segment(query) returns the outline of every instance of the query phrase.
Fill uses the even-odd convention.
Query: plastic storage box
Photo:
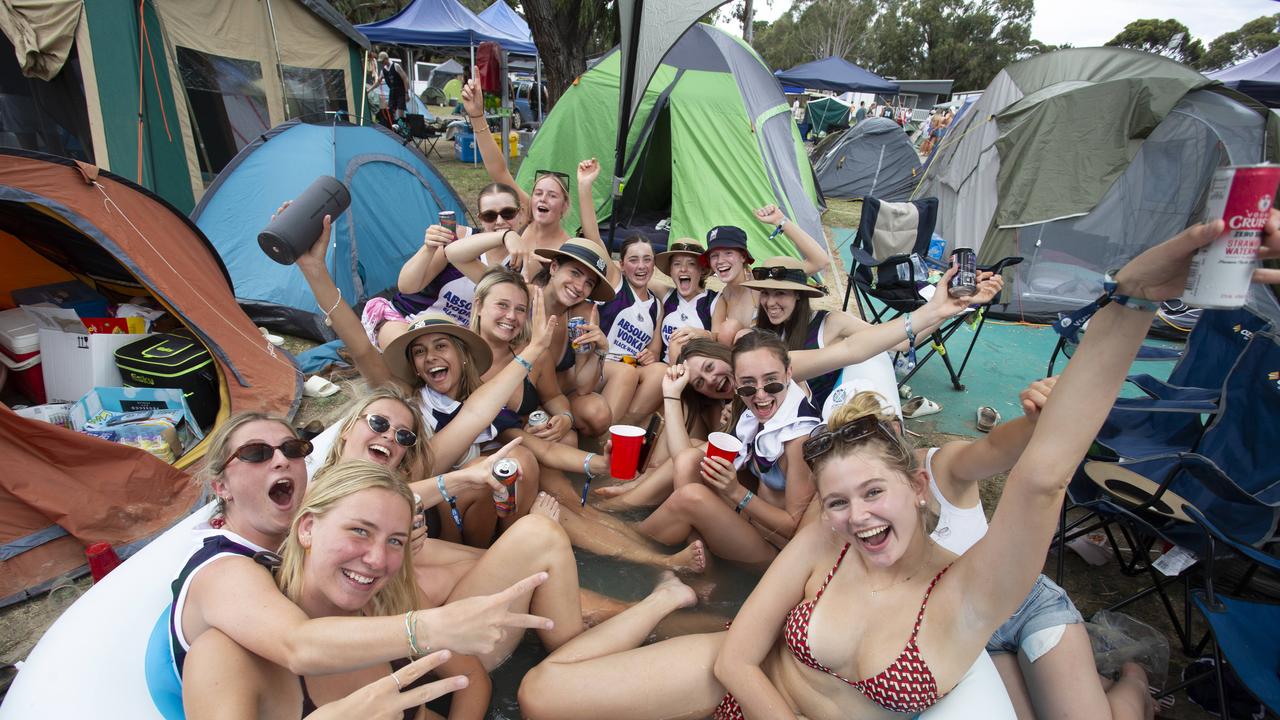
[[[201,428],[213,425],[219,406],[219,399],[217,375],[212,357],[203,345],[188,335],[165,333],[152,335],[119,348],[115,352],[116,364],[126,387],[149,388],[174,388],[182,390],[188,406]]]
[[[0,362],[9,370],[18,389],[35,404],[44,404],[46,399],[39,348],[38,330],[35,325],[20,308],[0,311]]]
[[[106,298],[83,283],[74,280],[65,282],[13,290],[12,296],[16,305],[30,305],[44,303],[50,303],[61,307],[75,310],[81,318],[93,318],[108,317],[108,302]]]

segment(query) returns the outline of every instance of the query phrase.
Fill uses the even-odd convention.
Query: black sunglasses
[[[681,243],[677,242],[672,244],[668,247],[667,252],[688,252],[700,255],[705,251],[701,246],[689,243]]]
[[[269,461],[274,455],[277,449],[288,459],[296,459],[303,458],[311,453],[313,446],[309,441],[294,438],[286,440],[279,445],[273,446],[264,442],[251,442],[241,446],[232,453],[232,457],[245,463],[257,464]]]
[[[734,391],[741,397],[746,398],[754,396],[757,393],[758,389],[763,389],[767,393],[771,395],[776,395],[784,391],[787,386],[783,383],[775,381],[764,385],[763,388],[758,388],[757,386],[745,385],[737,387]]]
[[[496,222],[499,217],[505,220],[509,221],[515,218],[520,212],[520,208],[516,207],[507,207],[500,210],[488,210],[480,212],[478,216],[482,222],[491,223]]]
[[[567,173],[551,170],[536,170],[534,178],[534,186],[545,176],[551,176],[555,178],[565,192],[568,193],[570,185],[570,177]]]
[[[756,281],[771,280],[777,280],[795,282],[803,285],[807,285],[807,278],[803,270],[789,268],[778,266],[772,266],[768,267],[756,267],[751,270],[752,276]]]
[[[897,434],[889,427],[874,416],[864,416],[833,431],[829,431],[827,424],[823,423],[814,428],[809,437],[802,446],[803,459],[809,464],[832,449],[836,441],[848,444],[854,443],[878,434],[889,441],[891,447],[901,455],[901,447]]]
[[[380,434],[384,433],[391,428],[391,421],[387,418],[381,415],[370,413],[364,416],[370,429],[375,433]],[[405,428],[396,428],[394,436],[395,442],[404,447],[411,447],[416,443],[417,437],[416,433]]]

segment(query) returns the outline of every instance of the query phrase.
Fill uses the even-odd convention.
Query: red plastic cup
[[[736,436],[721,432],[714,432],[709,434],[706,452],[706,457],[721,457],[733,463],[744,445]]]
[[[118,566],[121,562],[117,554],[109,543],[99,542],[86,547],[86,553],[92,577],[95,582],[99,581]]]
[[[643,442],[645,431],[639,427],[627,425],[612,425],[610,429],[612,448],[610,472],[614,478],[625,480],[633,479],[637,473],[639,456]]]

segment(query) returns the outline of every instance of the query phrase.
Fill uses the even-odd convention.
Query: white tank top
[[[927,453],[925,467],[929,480],[930,490],[939,504],[939,521],[931,536],[934,541],[949,551],[957,555],[962,555],[986,534],[988,524],[981,503],[969,508],[959,508],[948,501],[938,487],[932,469],[932,458],[939,448],[930,448]]]

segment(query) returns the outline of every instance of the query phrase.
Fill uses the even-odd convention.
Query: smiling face
[[[478,217],[483,231],[488,232],[500,231],[510,229],[519,232],[523,227],[517,227],[521,217],[518,212],[519,204],[518,199],[505,192],[495,192],[479,198],[478,205],[480,216],[490,213],[499,213],[497,219],[492,222],[485,222],[483,217]],[[510,220],[506,220],[501,217],[502,211],[517,211],[516,215]]]
[[[791,290],[771,289],[762,289],[760,293],[760,306],[761,310],[771,324],[775,326],[780,326],[790,318],[795,309],[798,297],[797,293]]]
[[[745,257],[741,251],[731,248],[715,248],[708,253],[708,262],[712,272],[724,283],[738,282],[745,278]]]
[[[547,287],[565,308],[570,308],[588,298],[599,281],[599,277],[582,263],[572,260],[559,260],[551,262],[551,277]]]
[[[734,362],[734,372],[738,386],[755,386],[757,391],[752,396],[743,398],[747,407],[760,422],[765,422],[774,415],[786,396],[787,389],[776,395],[766,392],[764,386],[771,383],[781,383],[785,386],[789,386],[791,378],[790,370],[786,368],[777,353],[769,349],[761,348],[736,354]]]
[[[432,389],[448,397],[453,397],[462,382],[462,358],[450,336],[442,333],[429,333],[416,338],[409,347],[409,357],[417,375]]]
[[[673,256],[670,263],[670,273],[678,293],[683,298],[688,299],[701,292],[701,270],[697,257],[682,254]]]
[[[350,495],[336,502],[322,515],[306,515],[299,520],[297,541],[307,550],[303,564],[304,606],[312,616],[353,614],[364,608],[401,568],[405,561],[412,521],[412,509],[402,496],[386,488],[369,488]]]
[[[646,287],[652,277],[654,269],[654,255],[652,247],[647,241],[637,241],[629,244],[624,250],[621,266],[622,271],[629,284],[636,288]]]
[[[925,478],[922,470],[917,472],[917,477],[910,479],[899,469],[888,464],[881,453],[866,447],[847,452],[824,463],[815,477],[821,500],[823,517],[837,535],[859,550],[868,563],[881,567],[890,567],[905,554],[913,539],[922,534],[922,522],[918,504],[924,497]]]
[[[508,344],[515,342],[528,321],[529,313],[529,300],[526,292],[513,283],[499,283],[489,289],[482,302],[474,311],[479,314],[479,333],[484,340]]]
[[[690,376],[689,385],[696,391],[703,395],[714,399],[725,400],[731,400],[734,394],[734,375],[732,366],[724,360],[703,356],[694,356],[687,359],[687,365]]]
[[[568,197],[565,189],[556,177],[548,175],[540,178],[535,185],[531,195],[532,207],[532,223],[546,225],[558,225],[564,216],[568,208]]]
[[[415,419],[412,412],[401,402],[390,398],[385,398],[370,403],[343,436],[342,460],[364,459],[392,468],[400,467],[409,448],[396,443],[395,436],[398,429],[405,429],[420,435],[421,428],[415,427]],[[387,419],[391,424],[383,433],[375,433],[369,425],[368,415],[377,415]]]
[[[227,523],[231,530],[260,545],[272,549],[277,548],[288,531],[292,518],[308,485],[304,458],[289,459],[277,448],[266,462],[249,463],[232,456],[221,473],[212,483],[213,491],[226,502]],[[285,441],[296,437],[291,429],[273,420],[256,420],[243,425],[230,435],[228,446],[232,452],[246,444],[260,442],[276,447]]]

